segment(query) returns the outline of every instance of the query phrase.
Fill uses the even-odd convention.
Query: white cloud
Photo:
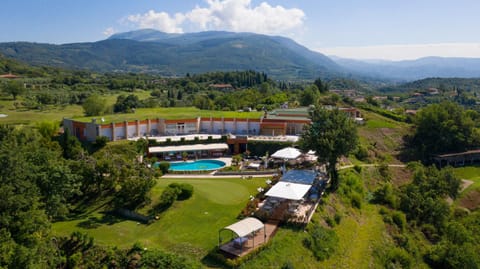
[[[171,15],[165,12],[158,12],[151,10],[144,14],[137,14],[128,16],[127,20],[140,28],[152,28],[171,33],[181,33],[187,28],[192,31],[205,30],[222,30],[238,32],[252,32],[266,34],[276,34],[293,35],[295,31],[302,26],[305,19],[305,14],[301,9],[293,8],[288,9],[282,6],[272,6],[264,1],[257,6],[252,6],[251,0],[206,0],[206,7],[197,6],[188,12]]]
[[[103,31],[103,34],[106,36],[110,36],[116,33],[116,32],[113,27],[109,27]]]
[[[135,24],[140,28],[151,28],[170,33],[182,33],[183,31],[180,26],[184,20],[184,15],[179,13],[172,16],[165,12],[161,12],[157,13],[155,10],[150,10],[144,14],[128,15],[127,20]]]
[[[334,55],[339,57],[357,59],[368,59],[399,60],[408,60],[417,59],[423,57],[433,56],[448,57],[461,57],[480,58],[480,43],[439,43],[435,44],[420,44],[398,45],[367,46],[357,47],[341,47],[319,48],[315,50],[328,55]]]

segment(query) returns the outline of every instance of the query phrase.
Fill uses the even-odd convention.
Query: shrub
[[[189,184],[183,183],[173,183],[168,186],[168,187],[172,188],[176,188],[178,189],[178,193],[177,200],[185,200],[189,198],[193,195],[193,186]]]
[[[167,187],[162,193],[160,199],[159,205],[163,208],[171,206],[173,203],[177,198],[181,191],[180,189],[176,188]]]
[[[94,145],[96,149],[100,149],[106,146],[107,142],[109,141],[108,137],[104,136],[100,136],[96,137],[96,139],[94,143]]]
[[[170,163],[168,162],[160,162],[158,166],[159,169],[161,170],[162,174],[166,174],[170,168]]]
[[[339,238],[333,230],[327,229],[319,225],[315,224],[309,231],[310,236],[304,239],[303,244],[312,251],[317,260],[322,261],[329,258],[335,251],[338,246]]]
[[[387,268],[410,268],[412,265],[412,259],[410,256],[404,249],[396,247],[397,248],[393,248],[387,253],[388,258],[387,263],[385,266]]]
[[[350,199],[351,205],[356,208],[361,209],[362,201],[362,196],[361,198],[360,194],[356,193],[352,193]]]
[[[342,217],[342,215],[337,212],[336,212],[334,216],[334,221],[335,219],[336,224],[340,224]]]
[[[392,220],[395,225],[401,230],[403,231],[406,226],[406,218],[404,213],[398,211],[394,211],[392,214]]]
[[[281,269],[293,269],[295,268],[292,262],[288,261],[286,262],[282,265]]]
[[[381,163],[378,167],[378,171],[382,178],[386,181],[390,181],[391,179],[391,175],[389,169],[388,164],[384,163]]]
[[[331,227],[333,228],[334,227],[336,223],[333,218],[332,218],[328,216],[326,216],[325,219],[326,223]]]
[[[137,268],[169,268],[173,269],[194,268],[199,267],[192,261],[182,256],[176,254],[168,253],[158,250],[150,250],[143,253]]]
[[[173,204],[175,200],[185,200],[191,197],[193,193],[193,186],[189,184],[181,183],[182,184],[177,183],[173,183],[168,185],[166,189],[162,192],[159,203],[156,208],[159,211],[163,211],[167,209]]]
[[[358,173],[361,173],[362,169],[362,167],[358,165],[354,165],[353,169]]]
[[[363,161],[367,160],[368,156],[368,150],[365,146],[361,145],[359,145],[356,150],[354,154],[354,155],[358,160]]]
[[[393,208],[396,208],[397,204],[397,200],[394,194],[394,192],[393,187],[391,183],[385,183],[385,184],[377,189],[373,192],[373,197],[372,202],[385,205],[388,205]]]
[[[422,232],[429,241],[434,242],[438,242],[440,238],[440,236],[437,229],[434,225],[430,224],[424,224],[421,226],[421,230]]]

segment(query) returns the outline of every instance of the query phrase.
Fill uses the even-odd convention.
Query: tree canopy
[[[411,145],[415,151],[416,155],[422,160],[426,160],[433,154],[452,152],[460,152],[479,145],[480,143],[480,136],[471,117],[472,113],[469,113],[457,104],[450,102],[443,102],[443,103],[430,105],[421,110],[416,116],[414,121],[415,127],[415,131],[411,140]]]
[[[99,96],[95,94],[93,94],[86,99],[82,106],[85,112],[86,117],[87,116],[96,116],[101,115],[105,112],[106,106],[106,101],[102,98]]]
[[[18,95],[20,95],[24,93],[25,91],[25,89],[23,85],[20,81],[15,80],[11,80],[6,83],[6,84],[3,91],[8,94],[13,96],[13,99],[16,100]]]
[[[320,162],[325,162],[327,165],[327,169],[332,181],[332,188],[336,189],[338,186],[338,174],[336,169],[336,165],[339,157],[346,155],[353,151],[357,147],[358,137],[356,125],[353,120],[349,118],[347,114],[337,109],[326,109],[318,106],[311,111],[311,116],[312,122],[304,131],[300,140],[300,146],[305,150],[314,150]]]

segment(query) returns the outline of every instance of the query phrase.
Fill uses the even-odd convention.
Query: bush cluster
[[[163,211],[167,209],[177,200],[185,200],[189,198],[193,195],[193,190],[194,190],[192,185],[184,183],[172,183],[167,186],[167,188],[162,192],[159,203],[156,207],[157,211]]]
[[[317,260],[322,261],[329,258],[335,251],[338,247],[339,241],[338,237],[335,232],[335,231],[328,229],[316,224],[315,223],[310,230],[309,228],[309,237],[305,238],[303,242],[306,247],[312,251]]]

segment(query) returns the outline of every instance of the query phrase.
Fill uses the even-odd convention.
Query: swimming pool
[[[225,162],[217,160],[198,160],[200,161],[186,162],[174,162],[170,163],[170,169],[168,170],[175,171],[212,171],[223,167],[226,165]]]

